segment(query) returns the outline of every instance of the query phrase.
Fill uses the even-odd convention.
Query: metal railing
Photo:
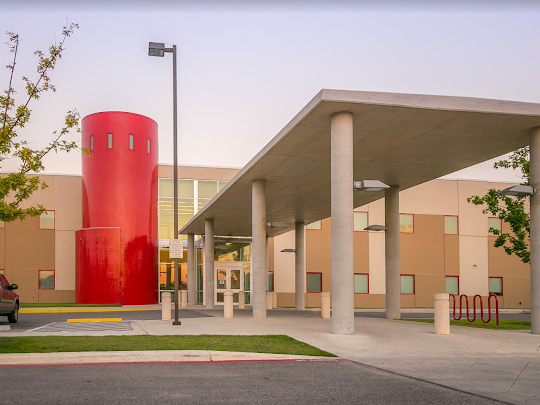
[[[483,323],[489,323],[492,319],[492,315],[491,298],[495,298],[495,307],[496,323],[499,327],[499,309],[498,296],[495,294],[489,294],[487,301],[488,307],[488,313],[487,319],[484,319],[483,301],[481,295],[474,295],[473,300],[473,307],[472,320],[469,311],[469,298],[467,295],[463,294],[459,296],[459,316],[456,316],[456,295],[452,294],[449,294],[453,301],[453,316],[454,320],[461,320],[463,313],[463,300],[465,300],[467,316],[467,320],[470,322],[475,322],[477,315],[477,307],[476,303],[478,298],[480,303],[479,307],[480,311],[480,318]]]

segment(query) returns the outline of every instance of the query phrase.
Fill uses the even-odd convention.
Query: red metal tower
[[[156,122],[145,116],[124,112],[101,112],[86,116],[82,121],[82,144],[92,155],[82,155],[83,205],[83,229],[76,232],[76,303],[152,304],[158,302],[157,251],[157,150],[158,127]]]

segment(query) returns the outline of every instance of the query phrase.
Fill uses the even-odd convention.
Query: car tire
[[[8,319],[9,323],[17,323],[18,319],[19,309],[19,303],[16,303],[15,307],[12,313],[8,314]]]

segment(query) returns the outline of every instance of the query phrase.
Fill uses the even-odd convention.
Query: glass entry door
[[[224,305],[224,292],[228,290],[233,291],[233,303],[238,305],[239,293],[244,289],[242,273],[242,265],[239,263],[235,263],[224,265],[224,262],[215,262],[216,275],[215,290],[215,305]]]

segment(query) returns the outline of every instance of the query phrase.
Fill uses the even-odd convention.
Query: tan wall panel
[[[75,290],[75,231],[55,231],[55,288],[58,290]]]
[[[267,259],[268,259],[267,263],[267,267],[268,271],[274,271],[274,238],[268,238],[267,241]]]
[[[39,290],[39,303],[75,303],[75,290]]]
[[[483,207],[474,205],[466,201],[468,197],[475,195],[483,196],[490,187],[488,182],[458,181],[459,212],[459,234],[466,236],[487,236],[488,232],[488,215],[482,213]]]
[[[40,179],[48,186],[42,190],[38,190],[32,194],[30,198],[22,203],[21,206],[25,208],[31,206],[35,204],[41,204],[47,209],[53,209],[56,202],[55,192],[56,188],[56,179],[61,176],[49,175],[39,175]],[[75,177],[81,178],[79,175]],[[28,176],[31,177],[36,177],[34,176]]]
[[[25,268],[18,267],[11,269],[13,273],[12,273],[10,282],[13,283],[18,284],[19,288],[16,292],[19,294],[21,303],[37,303],[39,299],[38,290],[38,270],[33,268]]]
[[[442,275],[415,275],[415,283],[416,307],[423,307],[432,308],[434,304],[434,294],[439,293],[445,293],[445,277]]]
[[[369,290],[370,294],[385,294],[385,239],[384,232],[369,232]]]
[[[507,276],[503,278],[503,291],[504,303],[499,305],[504,308],[530,308],[530,286],[528,277],[517,277]]]
[[[281,292],[277,293],[277,303],[278,307],[285,307],[294,308],[295,306],[295,294],[293,293],[284,293]]]
[[[291,293],[295,293],[295,254],[282,252],[280,251],[286,248],[295,248],[295,231],[291,231],[274,238],[274,248],[273,255],[274,267],[275,291]]]
[[[459,238],[460,264],[460,294],[473,295],[477,294],[484,295],[488,295],[488,260],[487,237],[461,236]]]
[[[385,225],[385,207],[384,198],[368,204],[368,208],[369,216],[368,220],[370,225]],[[364,210],[359,208],[358,210]]]
[[[331,292],[332,290],[332,276],[331,271],[327,271],[322,273],[322,292]]]
[[[386,303],[384,294],[355,294],[354,299],[354,308],[385,308]]]
[[[228,181],[232,179],[240,169],[230,168],[195,167],[187,166],[178,166],[178,174],[179,178],[189,179],[214,180]],[[173,165],[158,165],[158,178],[173,178]]]
[[[444,235],[444,266],[446,275],[450,275],[459,276],[460,261],[459,250],[459,235]]]
[[[320,307],[321,305],[321,294],[319,293],[306,293],[305,300],[305,304],[306,308],[315,307]]]
[[[401,307],[404,308],[412,308],[416,307],[416,295],[401,295]]]
[[[367,273],[369,272],[369,231],[364,231],[362,232],[353,232],[353,260],[354,272]]]
[[[38,230],[38,218],[27,218],[22,221],[16,221],[6,224],[6,268],[22,268],[48,270],[54,270],[55,262],[55,230]]]
[[[54,199],[54,203],[51,208],[55,210],[55,230],[76,230],[82,228],[82,177],[68,176],[57,176],[55,180]]]
[[[306,230],[306,272],[320,272],[326,270],[331,271],[331,219],[326,219],[322,221],[322,230]]]
[[[6,240],[5,235],[5,229],[0,229],[0,269],[5,269],[5,261],[6,255],[5,244]]]
[[[414,217],[414,234],[408,234],[402,233],[400,236],[400,260],[401,272],[407,274],[444,274],[444,221],[443,216],[435,215],[424,215],[416,214]]]
[[[447,180],[434,180],[408,189],[400,192],[400,211],[406,213],[437,215],[458,215],[457,181]]]

